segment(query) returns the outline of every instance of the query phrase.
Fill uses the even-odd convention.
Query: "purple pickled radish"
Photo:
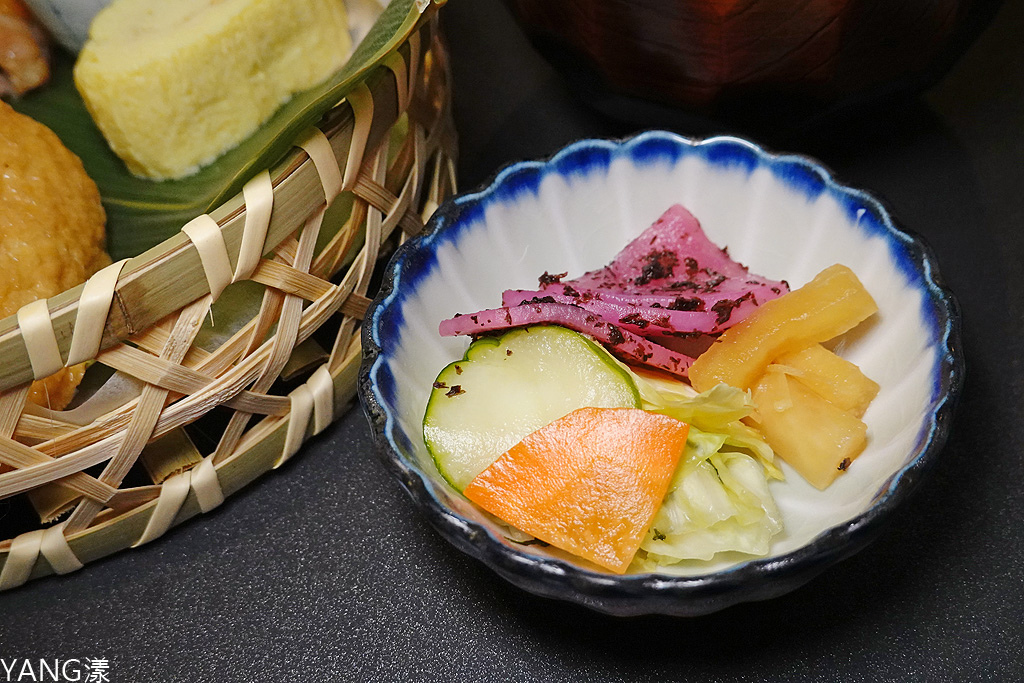
[[[708,239],[697,220],[688,210],[678,204],[671,207],[652,225],[623,249],[609,265],[571,280],[563,280],[564,276],[544,274],[540,279],[541,288],[537,290],[508,290],[503,295],[503,305],[510,306],[527,301],[548,300],[580,306],[644,336],[678,336],[695,333],[716,334],[745,318],[761,304],[788,292],[788,284],[753,274]]]
[[[653,341],[652,338],[684,338],[717,334],[747,317],[760,305],[789,291],[788,284],[752,274],[707,238],[696,217],[677,203],[627,246],[607,266],[567,281],[564,274],[542,274],[538,290],[506,290],[502,297],[503,307],[459,316],[440,323],[442,336],[471,335],[531,324],[559,324],[594,337],[622,359],[685,376],[692,359]]]
[[[684,378],[693,359],[623,329],[619,326],[600,319],[596,315],[576,306],[558,303],[536,303],[486,310],[471,314],[459,315],[441,322],[438,328],[441,336],[473,335],[510,328],[539,324],[556,324],[590,336],[599,342],[612,353],[623,360],[660,369]]]

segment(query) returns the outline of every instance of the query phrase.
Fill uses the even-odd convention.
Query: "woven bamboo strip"
[[[252,279],[255,281],[283,292],[310,301],[319,298],[325,294],[331,286],[328,282],[306,272],[298,270],[278,262],[264,260],[253,274]]]
[[[204,374],[186,366],[177,364],[151,355],[129,346],[123,345],[109,350],[104,354],[104,363],[116,369],[130,370],[139,379],[147,383],[181,395],[196,394],[218,380],[215,376]],[[252,390],[243,390],[223,405],[248,412],[269,415],[282,415],[288,410],[288,400],[284,397],[269,395]]]
[[[179,429],[149,443],[140,455],[140,459],[147,471],[152,481],[156,484],[162,483],[171,477],[196,465],[202,460],[202,456],[184,429]]]
[[[310,271],[321,276],[336,272],[346,256],[354,245],[361,227],[365,223],[366,211],[366,203],[356,202],[344,229],[334,236],[322,253],[315,258]]]
[[[42,476],[41,471],[33,467],[41,464],[56,463],[54,459],[14,440],[3,436],[0,440],[0,461],[6,464],[19,469],[19,473],[31,470],[35,472],[37,476]],[[64,478],[63,484],[82,494],[104,502],[113,496],[117,489],[81,472],[76,472],[67,476],[51,479],[55,481]],[[35,484],[32,479],[28,479],[26,483],[30,486]]]
[[[13,437],[22,443],[33,444],[52,438],[56,435],[69,433],[75,429],[76,425],[55,421],[48,417],[36,416],[27,412],[21,415]],[[2,465],[0,471],[3,471]]]
[[[12,436],[18,424],[29,390],[29,386],[23,386],[3,392],[0,396],[0,435],[7,437]]]

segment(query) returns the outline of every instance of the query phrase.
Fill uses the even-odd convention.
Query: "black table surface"
[[[849,184],[870,188],[888,200],[904,224],[932,244],[944,278],[962,304],[967,379],[949,441],[929,476],[874,543],[793,593],[767,602],[741,605],[699,619],[615,618],[523,593],[444,542],[424,520],[375,455],[364,416],[355,407],[284,468],[265,476],[215,510],[143,548],[123,552],[64,577],[42,579],[0,596],[0,658],[108,658],[111,681],[278,681],[389,680],[614,681],[699,680],[943,681],[1024,680],[1024,286],[1024,2],[1004,2],[993,22],[947,75],[917,99],[839,126],[831,133],[765,140],[773,147],[817,156]],[[606,117],[581,102],[524,38],[498,0],[453,0],[441,11],[452,55],[456,120],[461,139],[460,182],[464,189],[479,184],[507,162],[547,155],[574,138],[622,136],[639,127]]]

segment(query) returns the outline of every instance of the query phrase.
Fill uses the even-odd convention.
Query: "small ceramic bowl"
[[[486,189],[452,198],[436,212],[424,234],[404,244],[388,266],[382,288],[367,315],[363,333],[364,359],[358,388],[379,450],[406,490],[445,538],[513,583],[533,593],[572,601],[607,613],[699,615],[743,601],[771,598],[796,588],[832,564],[856,552],[876,536],[896,505],[916,486],[942,449],[963,375],[957,306],[940,281],[933,257],[923,242],[900,229],[880,202],[866,192],[841,185],[820,164],[801,156],[770,154],[751,142],[731,137],[694,140],[663,132],[648,132],[624,141],[582,141],[569,146],[546,161],[518,163],[503,169]],[[786,467],[787,480],[771,484],[787,529],[775,539],[768,557],[730,557],[655,574],[611,575],[584,568],[537,547],[508,542],[495,524],[441,479],[424,445],[421,422],[432,382],[442,367],[463,355],[469,339],[439,337],[438,322],[453,315],[498,306],[503,289],[536,287],[538,274],[569,271],[571,277],[607,264],[622,247],[678,201],[699,219],[708,236],[756,273],[800,286],[833,262],[852,267],[879,304],[879,315],[843,340],[839,350],[882,386],[866,414],[869,444],[851,468],[824,492],[815,489]]]

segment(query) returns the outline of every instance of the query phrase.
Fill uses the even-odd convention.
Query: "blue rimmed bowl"
[[[446,539],[523,589],[618,615],[647,614],[700,615],[744,601],[772,598],[796,588],[832,564],[861,549],[879,533],[893,509],[915,488],[943,446],[963,377],[957,306],[941,283],[933,257],[923,242],[899,228],[886,208],[869,193],[841,185],[819,163],[801,156],[771,154],[751,142],[729,136],[695,140],[664,132],[648,132],[623,141],[581,140],[544,161],[518,163],[504,168],[485,189],[452,198],[438,209],[424,234],[404,244],[389,264],[381,290],[368,312],[363,329],[364,358],[358,387],[380,454],[418,506]],[[423,443],[421,422],[432,383],[441,367],[463,355],[468,339],[439,337],[437,323],[453,315],[498,306],[505,288],[535,288],[541,272],[569,272],[571,277],[608,263],[622,247],[678,201],[700,220],[709,237],[756,273],[800,286],[830,264],[843,263],[854,270],[879,304],[879,314],[843,339],[836,349],[880,384],[880,392],[866,414],[869,446],[849,470],[825,491],[818,491],[789,470],[786,481],[771,484],[787,530],[775,540],[767,558],[729,557],[650,574],[616,576],[585,569],[539,548],[511,543],[487,517],[441,479]]]

